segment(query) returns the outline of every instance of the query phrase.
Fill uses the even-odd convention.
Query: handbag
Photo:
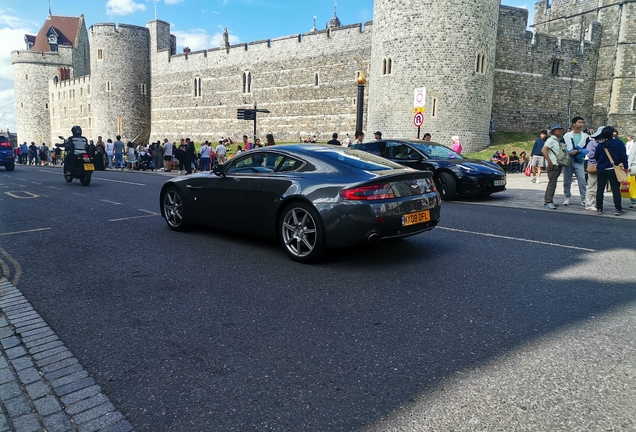
[[[624,170],[623,164],[621,162],[618,166],[614,164],[614,161],[609,152],[607,148],[603,147],[609,159],[612,164],[617,179],[619,183],[623,183],[627,181],[628,179],[628,175]]]
[[[531,168],[529,164],[525,169],[524,172],[525,176],[530,176],[531,174]]]
[[[623,198],[636,199],[636,177],[632,176],[630,176],[628,180],[628,181],[622,183],[621,186],[621,195]]]
[[[597,166],[595,163],[594,165],[588,164],[586,171],[590,174],[596,174],[597,172]]]

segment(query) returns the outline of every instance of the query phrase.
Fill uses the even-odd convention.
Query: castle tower
[[[49,145],[58,139],[51,136],[49,84],[56,78],[59,68],[71,68],[74,76],[89,74],[89,41],[83,15],[76,17],[49,15],[36,36],[30,50],[12,52],[11,57],[14,70],[14,86],[15,90],[17,130],[19,142],[34,142],[38,145],[45,141]]]
[[[374,0],[374,11],[371,61],[369,75],[369,103],[367,132],[381,130],[386,137],[414,137],[418,133],[413,121],[414,89],[426,87],[426,110],[422,133],[430,132],[434,140],[449,145],[451,135],[459,135],[466,151],[479,150],[489,145],[489,125],[492,103],[497,26],[500,0],[465,1],[448,0],[395,2],[390,0]]]
[[[90,29],[92,49],[91,54],[91,92],[93,125],[92,130],[95,135],[101,135],[106,139],[121,135],[123,141],[132,141],[139,142],[148,140],[150,131],[150,35],[147,28],[137,26],[120,24],[118,28],[113,24],[95,24]]]
[[[582,0],[575,2],[563,0],[540,0],[535,5],[535,29],[540,32],[566,38],[585,40],[594,40],[600,22],[601,31],[598,52],[598,65],[594,79],[595,85],[591,119],[586,119],[588,124],[595,126],[609,124],[616,127],[622,137],[636,132],[636,119],[634,115],[636,108],[636,59],[633,48],[636,43],[636,28],[632,24],[636,18],[636,3],[619,0]]]

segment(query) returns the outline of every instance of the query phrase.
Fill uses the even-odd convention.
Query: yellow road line
[[[6,257],[11,263],[13,266],[15,270],[15,275],[13,278],[12,285],[17,286],[20,278],[22,274],[22,270],[20,265],[19,262],[12,257],[5,251],[1,248],[0,249],[0,253]]]

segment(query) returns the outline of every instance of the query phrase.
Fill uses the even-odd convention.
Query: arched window
[[[386,75],[387,73],[387,60],[385,59],[383,59],[382,74],[382,75]]]
[[[390,58],[388,58],[387,63],[387,74],[391,74],[392,70],[392,59]]]
[[[631,111],[635,111],[636,109],[636,95],[634,95],[631,100]]]
[[[247,93],[251,93],[252,87],[251,89],[252,81],[251,72],[248,72],[247,79]]]
[[[553,76],[557,76],[559,75],[560,61],[559,59],[555,59],[552,63],[551,74]]]
[[[98,60],[103,60],[103,48],[102,50],[101,48],[97,50],[97,56]]]
[[[247,87],[247,73],[244,72],[243,74],[242,89],[242,93],[246,93]]]
[[[315,73],[315,80],[314,85],[317,86],[319,85],[319,78],[318,73]]]
[[[201,87],[201,78],[199,77],[195,77],[194,80],[194,97],[200,97],[202,96]]]

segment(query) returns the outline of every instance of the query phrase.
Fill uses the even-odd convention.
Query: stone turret
[[[386,136],[401,137],[414,137],[418,131],[413,124],[413,111],[414,88],[426,87],[426,109],[423,131],[432,133],[434,140],[449,144],[451,135],[459,135],[467,151],[483,148],[489,141],[489,125],[492,103],[499,0],[483,0],[478,2],[434,1],[411,2],[405,3],[388,0],[375,0],[371,63],[369,78],[369,106],[367,130],[381,130]]]
[[[95,24],[90,29],[93,48],[91,52],[91,92],[93,116],[93,132],[104,137],[114,137],[121,134],[123,141],[146,141],[150,133],[150,33],[148,28],[130,25],[121,25],[117,28],[114,24]],[[163,41],[160,46],[170,47]]]

